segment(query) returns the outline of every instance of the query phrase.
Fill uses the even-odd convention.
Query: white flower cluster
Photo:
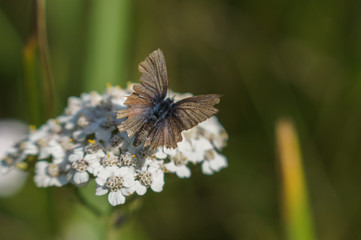
[[[97,186],[96,195],[108,194],[109,203],[114,206],[125,202],[127,196],[133,194],[144,195],[149,187],[156,192],[161,192],[164,185],[164,173],[174,173],[181,178],[191,177],[190,163],[201,164],[202,173],[209,175],[227,166],[226,158],[218,152],[226,145],[227,135],[217,118],[213,117],[193,128],[183,133],[183,141],[179,143],[177,149],[165,149],[161,148],[153,152],[143,152],[140,147],[135,148],[125,132],[121,134],[116,127],[123,121],[115,118],[118,110],[126,108],[124,102],[131,93],[130,88],[124,89],[109,86],[106,92],[102,95],[95,92],[87,94],[82,94],[80,98],[74,97],[69,98],[68,105],[63,115],[49,121],[38,129],[31,132],[29,136],[10,149],[6,157],[0,160],[0,172],[8,172],[11,168],[20,164],[35,161],[35,169],[34,182],[39,187],[46,187],[53,186],[60,187],[70,183],[79,187],[87,185],[90,180],[95,178]],[[183,97],[176,94],[178,99]]]

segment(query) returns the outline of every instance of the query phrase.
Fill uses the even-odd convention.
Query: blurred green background
[[[283,216],[282,181],[274,126],[279,118],[286,116],[293,120],[300,139],[310,210],[310,223],[317,239],[361,239],[361,18],[361,2],[356,0],[337,1],[235,0],[162,0],[156,1],[132,0],[68,0],[56,1],[46,1],[47,34],[54,84],[56,115],[61,114],[69,96],[78,96],[85,91],[96,90],[102,92],[106,89],[106,83],[119,84],[124,87],[128,81],[139,81],[137,65],[155,49],[160,48],[165,52],[171,89],[178,92],[191,92],[195,94],[220,93],[225,95],[218,106],[220,112],[216,115],[229,133],[229,143],[222,153],[228,157],[229,167],[211,176],[204,176],[198,168],[194,168],[190,179],[167,178],[164,191],[160,193],[149,192],[144,198],[142,207],[130,222],[123,225],[120,239],[287,239],[287,224]],[[28,0],[0,0],[0,118],[15,118],[37,126],[45,120],[40,64],[35,60],[29,63],[24,56],[24,49],[31,39],[35,13],[35,2]],[[57,232],[57,237],[71,239],[81,232],[90,239],[97,239],[84,219],[88,219],[93,226],[97,224],[96,219],[85,209],[75,204],[65,189],[37,189],[30,178],[23,190],[13,197],[0,199],[0,239],[49,239],[49,233]]]

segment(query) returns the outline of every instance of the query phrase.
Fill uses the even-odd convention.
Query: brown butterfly
[[[138,68],[141,73],[140,84],[134,85],[133,89],[134,91],[127,99],[124,104],[130,107],[119,111],[117,115],[117,119],[128,118],[117,126],[120,132],[126,131],[130,138],[135,137],[133,145],[138,146],[144,142],[143,149],[153,150],[160,146],[164,146],[167,148],[176,148],[178,142],[182,141],[182,137],[181,132],[189,129],[195,126],[199,123],[209,118],[219,111],[213,106],[219,102],[221,95],[217,94],[202,95],[190,97],[184,99],[176,102],[171,98],[166,98],[168,87],[168,80],[165,59],[162,51],[159,49],[151,53],[144,61],[139,64]]]

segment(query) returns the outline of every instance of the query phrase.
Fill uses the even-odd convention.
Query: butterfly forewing
[[[127,99],[124,104],[129,106],[129,108],[118,112],[118,119],[128,117],[128,119],[122,122],[118,127],[119,131],[127,131],[129,137],[132,137],[144,126],[146,118],[156,100],[164,99],[166,95],[168,86],[168,79],[164,55],[160,49],[158,49],[149,55],[144,61],[139,64],[139,70],[142,74],[140,81],[141,83],[133,86],[134,91]]]
[[[138,68],[142,75],[140,79],[140,84],[135,86],[134,90],[141,95],[145,95],[150,96],[152,100],[156,100],[163,99],[166,97],[168,86],[168,79],[166,65],[164,56],[163,52],[159,49],[151,53],[144,61],[139,64]]]
[[[202,95],[186,98],[175,103],[175,109],[174,114],[177,119],[181,122],[182,127],[182,131],[187,130],[195,126],[201,122],[209,118],[219,111],[213,106],[218,103],[219,103],[221,95],[217,94],[210,94],[208,95]]]

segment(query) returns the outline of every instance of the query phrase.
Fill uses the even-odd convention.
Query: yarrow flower
[[[61,165],[45,161],[38,161],[36,164],[35,169],[35,173],[34,180],[35,184],[39,187],[45,187],[54,186],[59,187],[63,186],[68,183],[68,180],[65,174],[66,170],[63,165],[62,167]]]
[[[155,192],[161,192],[163,189],[164,184],[164,180],[163,161],[155,161],[152,159],[147,159],[143,167],[137,171],[136,178],[136,183],[134,187],[135,190],[138,195],[144,195],[149,187]]]
[[[28,129],[24,123],[18,121],[13,119],[9,120],[0,120],[0,158],[4,156],[11,146],[26,135]],[[4,174],[0,174],[0,197],[8,197],[13,195],[17,193],[21,189],[24,184],[28,174],[23,171],[19,169],[13,169],[13,170]]]
[[[22,164],[26,165],[30,170],[32,163],[35,168],[34,181],[37,187],[60,187],[70,184],[80,187],[86,186],[89,182],[95,180],[96,186],[95,195],[108,195],[108,202],[114,206],[125,203],[127,197],[132,194],[143,195],[150,189],[155,192],[162,192],[165,182],[165,175],[174,174],[181,178],[187,178],[191,176],[191,166],[199,164],[203,173],[209,175],[219,171],[227,166],[227,159],[219,152],[225,147],[227,140],[227,133],[217,119],[213,117],[182,133],[183,141],[178,143],[177,149],[166,149],[160,146],[156,151],[146,152],[140,147],[134,147],[132,143],[134,139],[130,139],[125,132],[119,132],[117,126],[123,121],[116,118],[116,111],[127,108],[124,104],[126,99],[131,93],[131,84],[125,89],[110,86],[103,95],[93,92],[77,97],[70,97],[66,108],[63,114],[54,119],[49,120],[37,130],[33,129],[28,136],[9,149],[6,156],[0,160],[0,173],[4,173]],[[173,94],[177,100],[190,96],[190,94]]]
[[[133,187],[135,183],[134,176],[134,170],[128,167],[120,167],[114,166],[112,167],[106,168],[99,173],[96,179],[97,187],[96,191],[96,195],[103,195],[109,192],[108,196],[108,200],[111,205],[115,206],[121,204],[125,203],[125,197],[130,195],[134,192],[132,187]]]

